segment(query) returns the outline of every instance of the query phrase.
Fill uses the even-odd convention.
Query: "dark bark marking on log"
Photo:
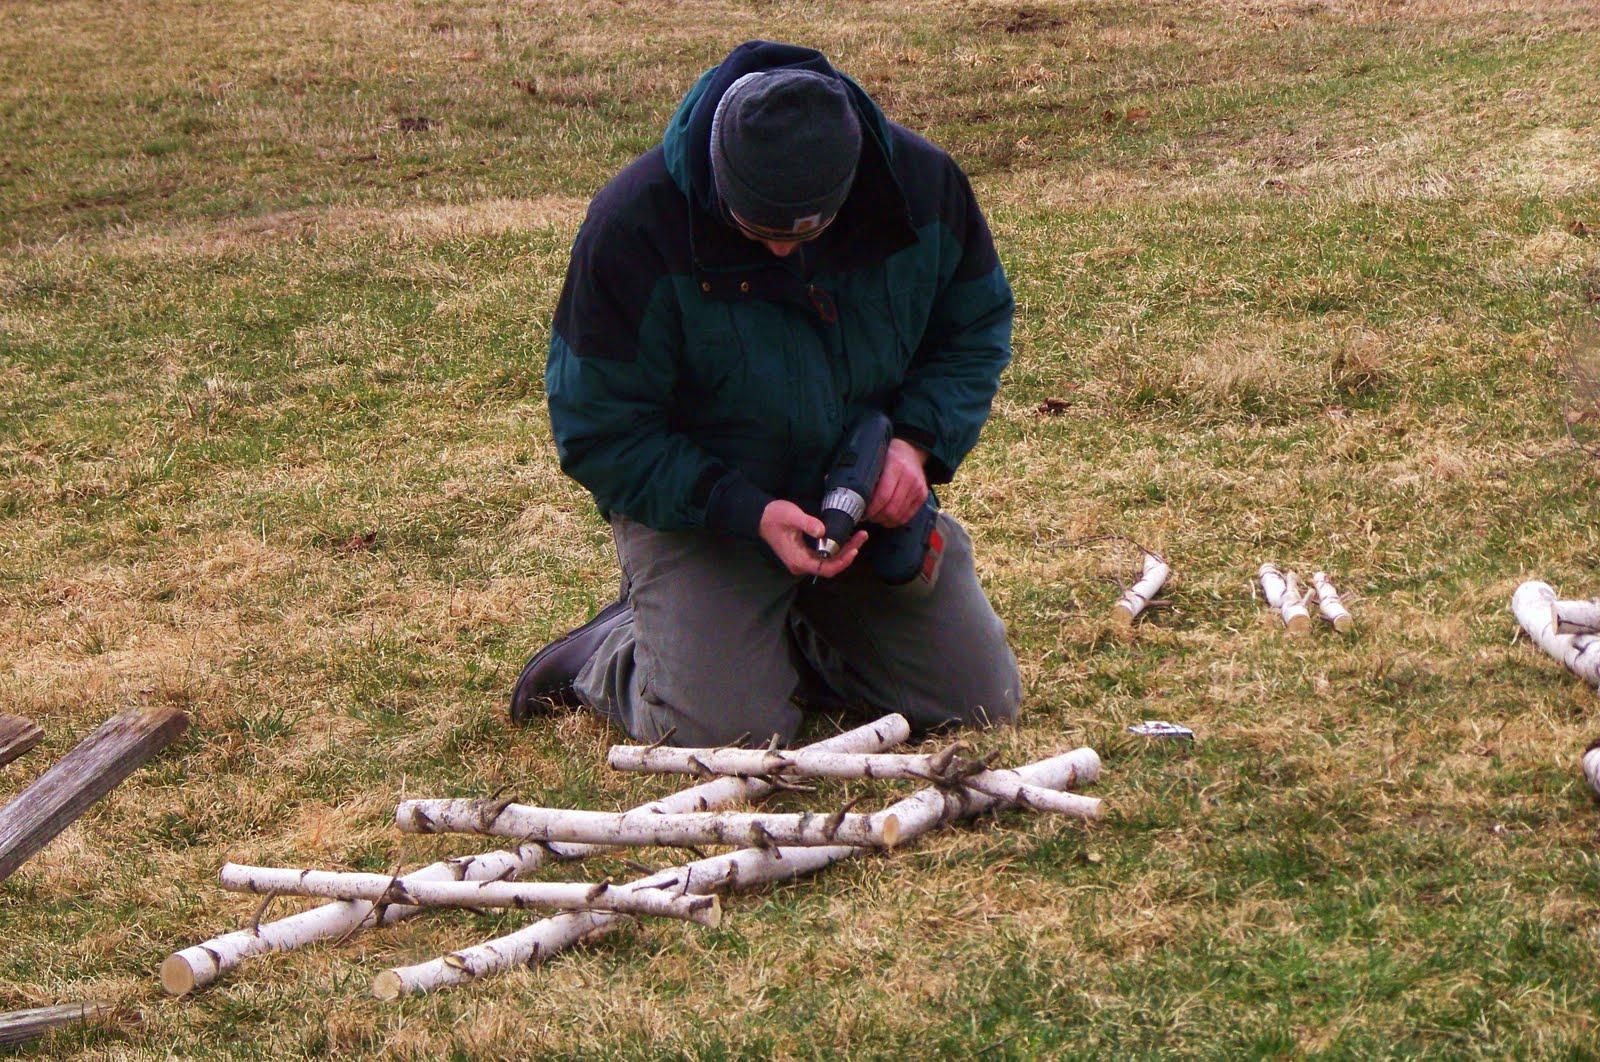
[[[0,882],[6,878],[142,764],[176,740],[187,729],[188,718],[176,708],[164,707],[126,712],[115,716],[78,744],[0,811]]]

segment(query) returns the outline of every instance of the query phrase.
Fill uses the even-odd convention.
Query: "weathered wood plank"
[[[107,1003],[76,1003],[0,1014],[0,1046],[18,1044],[43,1034],[55,1028],[80,1020],[97,1016],[109,1011],[113,1008]]]
[[[42,737],[42,730],[29,719],[0,712],[0,767],[21,756],[35,746]]]
[[[125,712],[111,719],[82,741],[0,811],[0,883],[150,757],[164,749],[184,732],[189,722],[183,712],[170,706]]]

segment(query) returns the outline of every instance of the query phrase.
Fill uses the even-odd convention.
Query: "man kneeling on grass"
[[[810,48],[749,41],[700,78],[681,103],[661,143],[622,171],[595,198],[577,238],[553,323],[546,378],[553,432],[563,469],[591,491],[611,525],[625,583],[621,599],[532,658],[513,692],[510,715],[519,722],[557,706],[585,705],[641,740],[700,746],[793,739],[802,720],[795,695],[812,705],[858,705],[905,714],[916,727],[1011,722],[1021,699],[1017,662],[975,575],[969,536],[952,517],[928,510],[930,483],[946,483],[977,439],[1008,357],[1014,300],[966,176],[944,151],[886,118],[862,89]],[[886,413],[894,435],[859,531],[829,559],[818,558],[823,481],[848,428],[870,409]],[[919,516],[930,527],[914,578],[894,586],[875,573],[874,550]]]

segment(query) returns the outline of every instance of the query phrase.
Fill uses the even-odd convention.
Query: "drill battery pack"
[[[862,558],[878,578],[891,586],[901,586],[917,581],[930,587],[936,584],[942,563],[945,543],[938,526],[939,503],[931,489],[927,500],[911,521],[901,527],[888,529],[871,524]]]

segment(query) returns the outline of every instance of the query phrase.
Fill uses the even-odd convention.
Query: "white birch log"
[[[375,905],[366,901],[337,901],[250,928],[228,933],[169,955],[160,968],[160,979],[167,992],[178,996],[211,983],[250,957],[274,951],[290,950],[320,941],[340,939],[370,924],[387,925],[419,913],[420,907],[394,904],[375,914]],[[503,880],[531,872],[552,852],[563,860],[581,858],[600,850],[593,846],[561,845],[546,847],[530,844],[510,849],[440,861],[406,875],[404,882]],[[718,778],[641,806],[638,810],[668,813],[708,810],[766,796],[776,788],[771,783],[752,779]],[[875,751],[901,744],[910,737],[910,725],[902,715],[892,714],[809,747],[845,751]]]
[[[1584,774],[1591,788],[1596,794],[1600,796],[1600,740],[1596,740],[1587,748],[1582,759],[1582,766]]]
[[[1560,634],[1556,593],[1547,583],[1529,580],[1517,588],[1512,599],[1512,610],[1520,625],[1534,643],[1576,675],[1592,685],[1600,687],[1600,636],[1585,634]]]
[[[427,992],[528,964],[538,964],[581,941],[620,925],[618,915],[586,913],[557,915],[493,940],[424,963],[382,971],[373,981],[373,994],[381,1000]],[[693,893],[748,891],[760,885],[810,874],[831,864],[873,849],[845,846],[746,850],[702,860],[646,877],[624,888],[646,888]],[[995,808],[998,800],[968,791],[928,788],[888,808],[902,821],[904,839],[913,838],[954,820]],[[1082,748],[1016,770],[1028,784],[1048,788],[1090,784],[1098,778],[1101,761],[1092,749]]]
[[[221,886],[229,891],[367,901],[384,904],[401,903],[416,907],[432,907],[591,910],[675,918],[713,927],[721,923],[720,903],[714,897],[682,896],[651,890],[624,890],[605,882],[592,883],[546,882],[522,883],[499,881],[466,882],[446,881],[413,881],[407,885],[402,879],[382,874],[333,872],[294,868],[261,867],[227,863],[218,874]]]
[[[1274,564],[1270,562],[1261,565],[1258,573],[1263,594],[1268,605],[1278,612],[1285,627],[1290,633],[1302,633],[1310,628],[1309,610],[1304,606],[1303,595],[1296,577],[1292,572],[1285,574]]]
[[[1555,606],[1559,623],[1559,633],[1569,634],[1600,633],[1600,600],[1558,600]]]
[[[1345,606],[1336,588],[1324,571],[1313,572],[1312,581],[1315,592],[1321,617],[1329,623],[1340,633],[1345,633],[1354,628],[1354,619]]]
[[[956,746],[934,755],[837,753],[817,750],[772,751],[728,748],[713,749],[634,746],[613,746],[608,753],[608,765],[614,769],[635,772],[775,777],[915,780],[944,785],[961,785],[1020,806],[1088,818],[1099,816],[1099,800],[1030,785],[1012,770],[984,770],[979,763],[955,755]]]
[[[1060,791],[1029,783],[1014,771],[1006,770],[984,771],[965,780],[962,784],[983,795],[1017,806],[1037,811],[1045,811],[1087,819],[1098,819],[1103,805],[1098,798]]]
[[[1143,554],[1141,578],[1128,588],[1113,608],[1111,619],[1116,625],[1131,626],[1136,618],[1146,609],[1165,584],[1170,575],[1170,567],[1165,561],[1153,554],[1147,552]]]
[[[680,846],[725,845],[745,847],[852,845],[892,848],[897,842],[901,826],[894,813],[819,813],[701,812],[683,814],[621,813],[543,807],[470,799],[407,800],[398,806],[395,822],[400,830],[411,833],[453,832],[494,835],[543,842],[571,842],[611,846]]]

